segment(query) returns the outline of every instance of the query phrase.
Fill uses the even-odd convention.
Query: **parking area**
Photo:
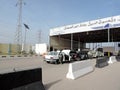
[[[71,80],[66,78],[66,75],[68,71],[68,67],[69,63],[59,64],[49,64],[44,61],[42,57],[31,57],[27,58],[14,58],[10,59],[6,58],[2,59],[0,57],[0,62],[1,64],[3,60],[8,60],[10,63],[13,59],[17,60],[21,60],[22,61],[20,62],[25,64],[25,60],[29,60],[29,63],[26,64],[33,65],[40,65],[42,68],[43,78],[43,83],[46,90],[120,90],[120,69],[119,71],[120,66],[120,62],[116,62],[105,67],[101,68],[96,68],[94,67],[94,71],[75,80]],[[92,60],[91,60],[93,67],[94,65],[95,67],[96,60],[94,59]]]

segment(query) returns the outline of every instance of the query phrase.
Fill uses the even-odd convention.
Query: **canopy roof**
[[[108,40],[108,29],[104,29],[106,30],[92,31],[78,33],[74,33],[73,36],[73,40],[76,41],[84,42],[88,43],[101,42],[107,42]],[[113,28],[115,29],[110,29],[110,42],[116,42],[120,41],[120,28]],[[71,34],[66,34],[64,35],[56,35],[53,37],[58,37],[66,39],[70,39],[69,40],[71,39]]]
[[[69,39],[69,40],[71,39],[71,35],[73,35],[73,40],[75,41],[86,42],[90,43],[95,42],[107,42],[108,40],[108,35],[109,35],[109,41],[112,42],[116,42],[120,41],[120,15],[112,17],[111,17],[95,20],[90,21],[76,24],[64,26],[56,28],[50,29],[50,36],[53,37],[61,37],[59,38]],[[108,30],[109,30],[109,34],[108,34]]]

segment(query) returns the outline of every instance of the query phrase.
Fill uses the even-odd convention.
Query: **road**
[[[68,63],[60,64],[49,64],[44,61],[42,57],[21,57],[19,58],[0,58],[0,63],[1,63],[6,60],[6,61],[11,62],[15,60],[17,61],[19,60],[24,65],[27,60],[27,64],[30,65],[40,65],[42,67],[43,79],[43,83],[46,90],[120,90],[120,69],[119,71],[120,66],[120,62],[117,62],[113,64],[107,66],[103,68],[95,68],[94,66],[95,70],[93,72],[79,78],[75,80],[71,80],[66,78],[66,76],[68,69]],[[93,64],[93,67],[95,64],[95,60],[92,60]]]

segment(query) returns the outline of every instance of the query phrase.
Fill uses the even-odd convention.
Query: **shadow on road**
[[[59,82],[63,80],[61,79],[59,80],[57,80],[52,82],[45,85],[44,84],[45,90],[48,90],[50,87]]]

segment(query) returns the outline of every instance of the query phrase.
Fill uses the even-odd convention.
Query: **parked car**
[[[59,57],[59,61],[62,65],[64,62],[71,60],[69,59],[70,57],[69,52],[71,51],[69,50],[62,50],[61,52],[60,50]]]
[[[72,61],[76,60],[77,56],[77,52],[73,50],[72,49],[69,53],[70,57],[70,61]]]
[[[77,54],[76,60],[80,61],[78,60],[84,60],[89,59],[88,52],[86,51],[81,51],[77,52]]]
[[[63,50],[62,50],[59,55],[60,55],[59,58],[60,63],[66,62],[75,61],[76,60],[77,52],[73,50],[67,49]]]
[[[93,58],[102,57],[104,56],[104,53],[100,51],[90,50],[88,53],[89,57]]]
[[[59,63],[59,52],[61,51],[50,51],[52,52],[48,52],[44,57],[45,61],[48,63]]]

